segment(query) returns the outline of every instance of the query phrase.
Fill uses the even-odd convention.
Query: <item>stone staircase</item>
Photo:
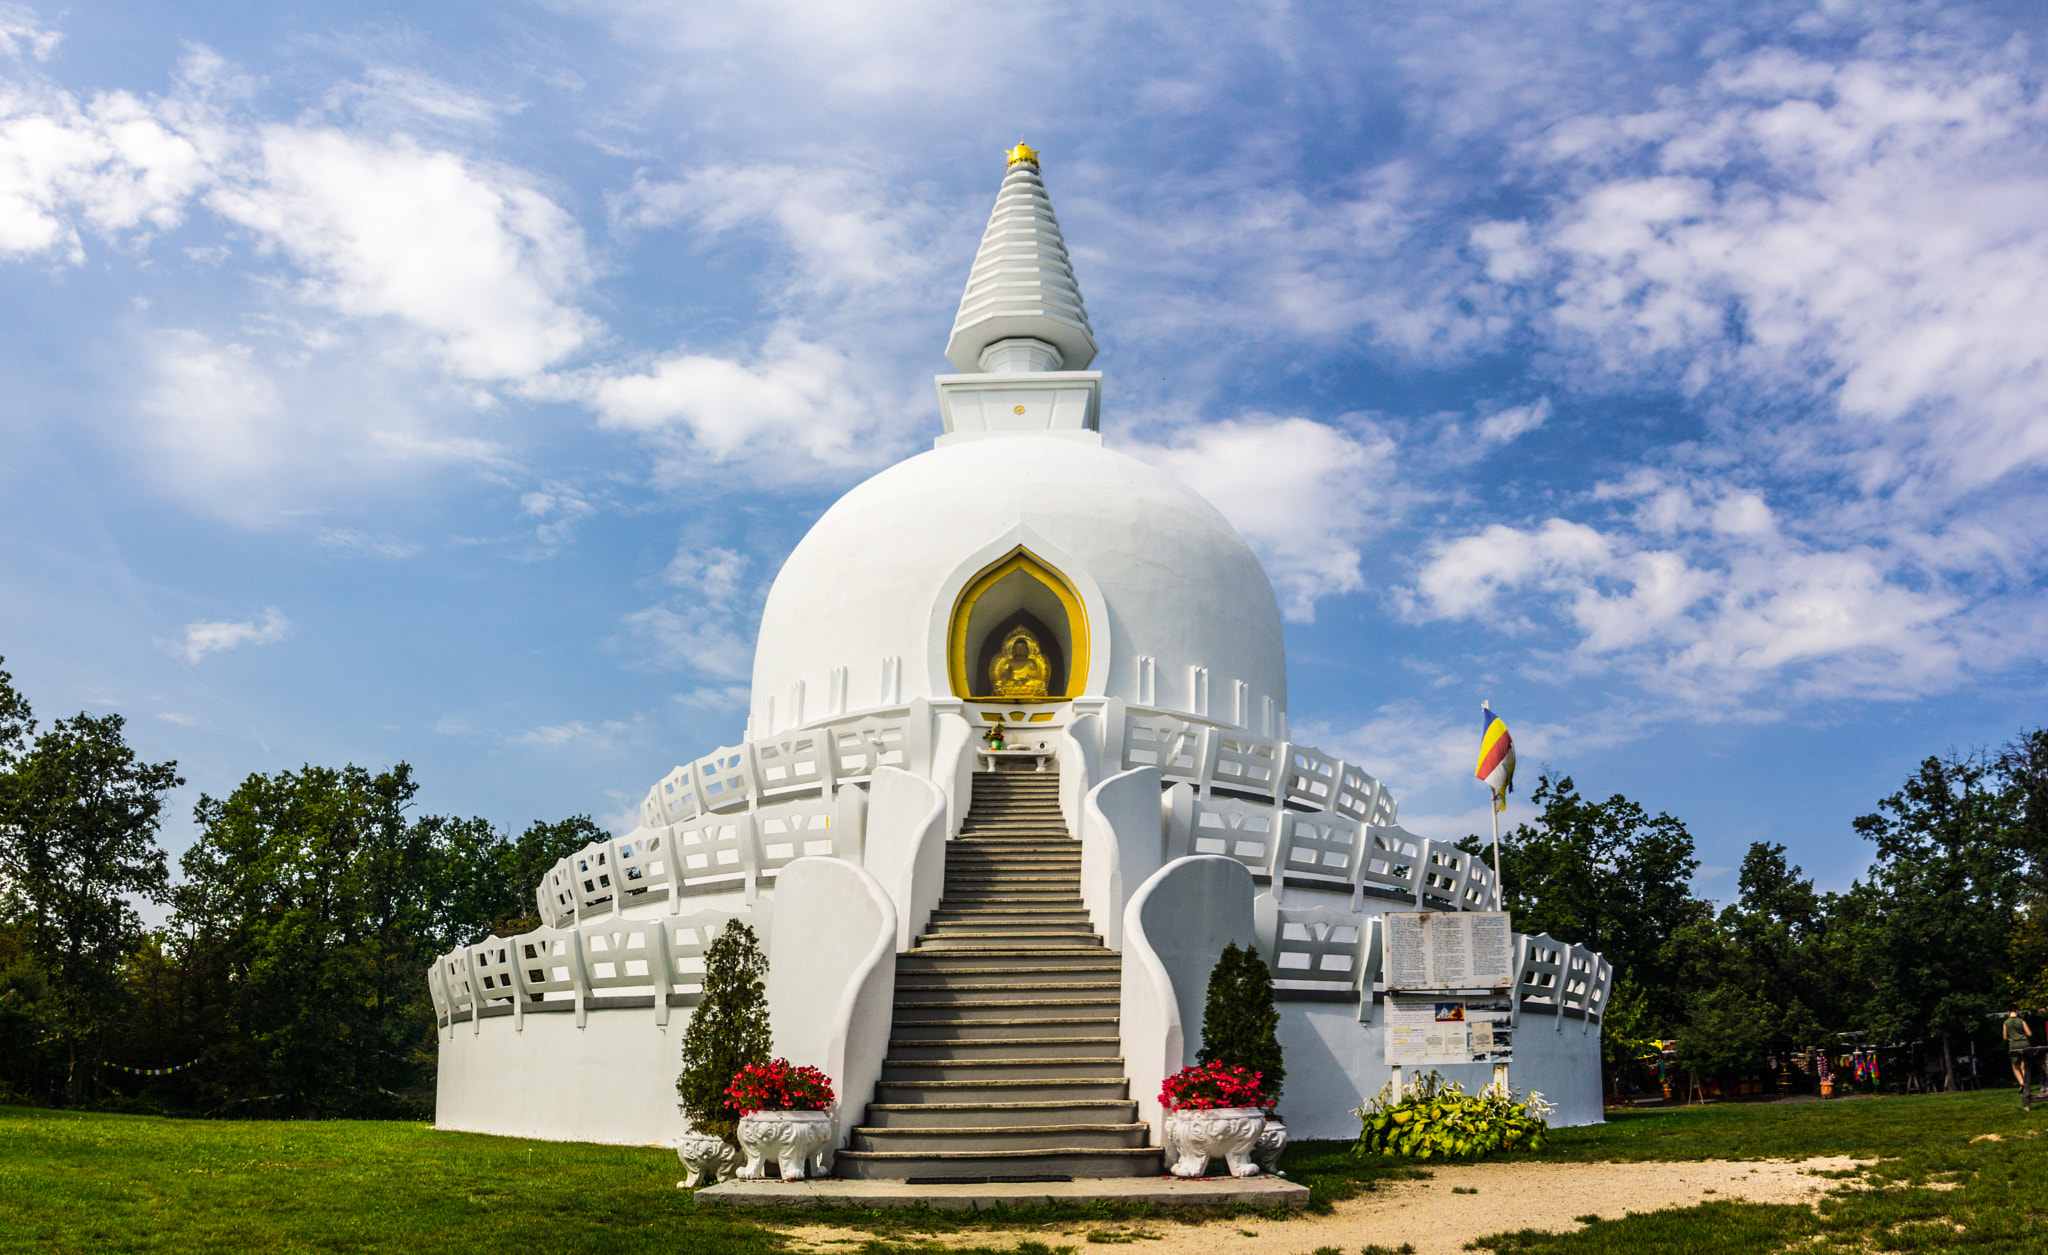
[[[1079,893],[1080,849],[1064,828],[1054,773],[986,772],[974,777],[973,802],[959,837],[948,843],[943,897],[913,949],[898,956],[892,1038],[873,1102],[836,1161],[838,1176],[854,1178],[974,1182],[1158,1175],[1162,1161],[1131,1099],[1120,1048],[1118,1013],[1121,961],[1091,930]]]

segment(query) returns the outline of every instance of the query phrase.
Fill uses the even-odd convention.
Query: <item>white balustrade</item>
[[[1232,729],[1211,728],[1206,734],[1201,785],[1206,793],[1219,788],[1278,800],[1283,746],[1277,742]]]
[[[1348,892],[1356,882],[1360,865],[1363,836],[1361,825],[1354,820],[1329,812],[1313,813],[1284,812],[1278,871],[1289,876],[1315,877],[1340,883]]]
[[[1359,875],[1360,883],[1394,891],[1412,900],[1416,898],[1422,881],[1425,840],[1394,825],[1373,825],[1366,828],[1366,844]]]
[[[1353,995],[1370,988],[1368,974],[1379,969],[1380,919],[1351,912],[1320,907],[1304,909],[1267,907],[1259,911],[1258,929],[1269,969],[1276,980],[1290,982],[1290,987]]]

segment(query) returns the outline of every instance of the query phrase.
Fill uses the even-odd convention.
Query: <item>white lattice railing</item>
[[[478,1020],[499,1003],[517,1019],[534,1012],[575,1012],[579,1025],[597,998],[647,999],[656,1023],[667,1024],[671,1006],[694,1006],[701,996],[704,951],[732,918],[750,924],[766,944],[769,914],[760,908],[742,913],[708,910],[684,916],[541,928],[509,938],[493,936],[442,955],[429,970],[429,985],[438,1023],[448,1027],[459,1019]]]
[[[1281,996],[1364,997],[1382,980],[1383,917],[1325,907],[1281,908],[1269,898],[1260,898],[1256,923],[1258,942]],[[1515,934],[1514,996],[1517,1008],[1563,1013],[1599,1022],[1613,982],[1613,967],[1599,953],[1543,935]]]
[[[535,894],[541,920],[556,928],[628,907],[667,901],[671,915],[691,896],[737,892],[750,904],[786,863],[809,855],[828,855],[858,861],[858,834],[844,827],[831,795],[768,803],[751,810],[704,814],[655,828],[644,827],[623,837],[595,842],[554,865]]]
[[[1297,810],[1332,813],[1361,823],[1382,825],[1395,823],[1398,806],[1380,782],[1358,766],[1335,759],[1309,746],[1259,736],[1242,729],[1228,728],[1163,711],[1126,706],[1123,717],[1122,768],[1156,767],[1167,782],[1188,782],[1202,798],[1214,797],[1219,789],[1232,796],[1267,800]]]
[[[773,800],[832,796],[841,783],[868,780],[879,766],[905,767],[920,717],[928,724],[929,716],[910,706],[857,713],[816,727],[793,730],[724,747],[689,764],[676,767],[651,788],[641,804],[641,823],[649,829],[687,821],[702,815],[729,813]]]

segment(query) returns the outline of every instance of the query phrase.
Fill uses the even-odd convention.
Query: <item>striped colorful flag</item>
[[[1490,703],[1482,703],[1482,743],[1474,775],[1491,789],[1495,812],[1504,811],[1507,793],[1511,792],[1516,760],[1512,739],[1504,723],[1490,708]]]

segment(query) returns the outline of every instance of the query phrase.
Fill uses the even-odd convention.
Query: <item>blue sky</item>
[[[45,719],[84,708],[125,713],[144,753],[178,759],[189,779],[166,837],[182,848],[196,794],[301,762],[417,765],[425,806],[511,825],[586,810],[617,826],[660,773],[739,735],[755,617],[781,558],[836,495],[936,434],[932,376],[1011,142],[1037,145],[1104,353],[1106,437],[1207,493],[1259,549],[1288,612],[1295,734],[1381,772],[1415,830],[1452,836],[1485,823],[1470,771],[1485,696],[1515,730],[1528,783],[1541,763],[1685,818],[1701,844],[1701,892],[1725,899],[1748,841],[1782,840],[1825,887],[1844,887],[1865,861],[1849,826],[1928,752],[1995,744],[2042,720],[2048,413],[2048,119],[2039,6],[1759,3],[1256,5],[529,4],[0,7],[0,652]]]

